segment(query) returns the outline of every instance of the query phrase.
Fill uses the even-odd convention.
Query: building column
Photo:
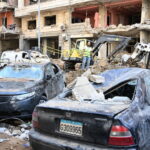
[[[21,50],[25,50],[25,51],[30,49],[29,41],[25,39],[24,39],[23,35],[20,35],[19,40],[19,49]]]
[[[107,25],[107,8],[105,6],[101,5],[99,7],[99,19],[100,23],[99,21],[99,27],[106,27]]]
[[[24,7],[24,0],[18,0],[18,8],[20,9]]]
[[[23,35],[20,35],[19,40],[19,49],[22,50],[24,49],[24,42]]]
[[[2,40],[0,40],[0,52],[2,52]]]
[[[142,10],[141,19],[141,23],[143,23],[147,20],[150,20],[150,10],[149,12],[150,8],[150,0],[142,0]],[[150,43],[150,32],[146,31],[141,31],[140,34],[140,42],[146,43]]]
[[[119,23],[119,16],[118,16],[116,11],[111,11],[111,24],[114,25],[118,25]]]
[[[45,38],[42,40],[43,50],[43,54],[45,54],[46,56],[47,52],[47,38]]]
[[[23,42],[23,50],[27,51],[30,50],[30,45],[28,40],[24,39]]]

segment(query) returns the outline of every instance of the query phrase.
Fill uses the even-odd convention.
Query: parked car
[[[8,64],[2,68],[0,70],[0,118],[13,117],[31,117],[33,111],[36,105],[54,97],[62,91],[64,87],[64,82],[63,71],[56,65],[49,62],[45,63],[18,63],[20,64],[14,63]]]
[[[48,56],[43,54],[38,51],[34,51],[30,50],[26,51],[16,50],[17,51],[12,50],[10,51],[6,51],[2,52],[0,59],[1,59],[1,63],[10,63],[14,62],[16,63],[20,62],[18,63],[22,62],[37,63],[46,62],[44,63],[50,62],[50,60]]]
[[[31,145],[34,150],[71,150],[149,150],[150,148],[150,88],[150,71],[145,69],[135,68],[126,68],[122,69],[117,69],[106,71],[100,75],[105,78],[105,83],[99,84],[91,83],[95,88],[97,90],[103,90],[105,96],[105,100],[80,101],[76,101],[71,99],[71,93],[72,89],[68,89],[58,96],[50,101],[44,103],[37,106],[33,113],[33,120],[32,118],[33,128],[29,133],[30,141]]]

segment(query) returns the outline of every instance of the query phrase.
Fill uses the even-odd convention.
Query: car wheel
[[[47,97],[46,96],[42,96],[39,102],[39,104],[43,103],[47,101]]]

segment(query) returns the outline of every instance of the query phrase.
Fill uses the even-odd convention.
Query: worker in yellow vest
[[[83,51],[83,55],[82,64],[82,68],[81,66],[82,70],[87,69],[89,68],[91,60],[91,55],[92,51],[91,42],[88,41]]]

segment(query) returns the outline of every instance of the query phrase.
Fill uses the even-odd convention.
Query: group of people
[[[92,48],[91,43],[89,40],[83,50],[83,54],[82,63],[81,69],[84,70],[89,68],[91,60],[92,56],[91,58],[92,52]]]

